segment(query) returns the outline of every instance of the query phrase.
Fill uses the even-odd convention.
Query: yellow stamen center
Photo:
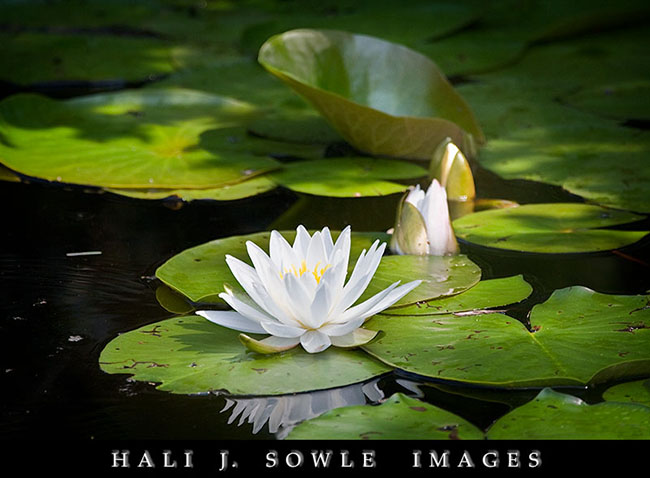
[[[303,260],[298,269],[294,264],[289,268],[284,268],[284,274],[281,273],[281,278],[285,274],[292,273],[297,277],[301,277],[305,273],[310,272],[315,278],[317,283],[319,284],[324,272],[332,265],[328,264],[324,267],[320,267],[320,261],[314,266],[313,270],[308,270],[307,265],[305,260]]]

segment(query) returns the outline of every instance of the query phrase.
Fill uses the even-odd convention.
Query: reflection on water
[[[253,425],[252,433],[257,434],[266,424],[270,433],[276,434],[276,438],[283,439],[289,433],[294,426],[303,421],[313,418],[333,409],[347,406],[362,405],[368,403],[377,403],[384,398],[384,393],[379,387],[379,378],[363,384],[355,384],[339,388],[292,395],[268,397],[244,398],[227,398],[222,412],[230,411],[229,425],[239,418],[238,427],[246,422]]]

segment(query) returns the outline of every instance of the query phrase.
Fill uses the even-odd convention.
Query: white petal
[[[299,337],[305,333],[305,329],[297,326],[292,326],[274,321],[269,321],[265,322],[261,322],[260,324],[264,329],[266,333],[276,336],[281,337],[290,338]]]
[[[316,330],[311,330],[306,332],[300,337],[300,341],[303,347],[307,352],[312,353],[317,353],[323,351],[328,348],[331,344],[330,338],[327,335]]]
[[[359,317],[366,319],[376,314],[389,307],[399,300],[420,284],[422,280],[415,280],[394,289],[392,288],[400,282],[394,283],[388,288],[372,297],[363,303],[345,311],[342,317],[346,320]],[[367,303],[381,295],[381,298],[369,307]],[[385,294],[386,290],[390,293]]]
[[[312,292],[308,291],[303,285],[304,281],[290,273],[284,276],[283,281],[283,285],[286,290],[286,298],[290,310],[294,318],[305,326],[305,328],[315,328],[317,326],[312,319],[311,311],[312,299]],[[306,273],[305,276],[310,273]]]
[[[269,247],[270,259],[277,269],[283,270],[299,262],[293,249],[283,236],[278,231],[272,230],[270,238]]]
[[[197,311],[196,314],[202,316],[212,322],[219,325],[242,332],[253,333],[267,333],[265,329],[257,322],[249,319],[234,311],[224,311],[207,310],[203,311]]]
[[[332,297],[331,290],[329,282],[332,276],[329,268],[323,275],[320,283],[317,289],[313,300],[310,307],[311,323],[311,328],[318,328],[328,320]]]
[[[225,301],[237,312],[247,318],[256,322],[270,320],[274,319],[268,315],[258,307],[247,297],[238,296],[236,293],[231,290],[227,290],[227,292],[221,293],[218,296]]]
[[[382,258],[386,244],[382,243],[376,250],[372,250],[378,242],[376,241],[371,248],[361,264],[361,258],[357,263],[348,283],[344,286],[343,296],[331,315],[338,315],[351,306],[356,302],[368,286],[378,267]]]
[[[340,323],[330,323],[323,326],[318,330],[332,337],[336,337],[345,335],[357,329],[362,326],[365,321],[365,317],[360,316],[348,321]]]
[[[323,242],[322,234],[317,231],[312,237],[308,249],[306,259],[307,271],[313,271],[317,267],[325,267],[328,263],[328,259]]]
[[[306,257],[309,244],[311,237],[305,227],[299,224],[296,231],[296,237],[294,241],[293,248],[294,253],[297,257]]]

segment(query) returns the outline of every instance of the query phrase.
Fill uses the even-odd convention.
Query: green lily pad
[[[247,352],[238,340],[239,332],[215,325],[201,317],[190,316],[169,319],[119,335],[104,348],[99,359],[100,367],[107,373],[123,373],[132,374],[136,380],[157,383],[160,390],[181,394],[195,394],[213,392],[234,395],[277,395],[303,392],[343,386],[359,382],[387,373],[390,369],[359,351],[330,350],[317,354],[309,354],[298,348],[271,356]]]
[[[448,297],[444,297],[403,307],[390,309],[381,314],[393,316],[427,316],[462,312],[479,311],[490,308],[502,306],[519,302],[527,298],[532,292],[532,287],[524,280],[522,275],[497,279],[483,280],[468,290],[459,294]]]
[[[650,407],[650,379],[636,381],[619,384],[608,389],[603,393],[603,399],[607,401],[618,402],[630,402],[645,405]]]
[[[550,386],[555,385],[581,385],[641,375],[650,373],[650,311],[647,307],[648,296],[628,296],[600,294],[586,288],[576,286],[555,291],[547,301],[534,307],[530,315],[531,332],[519,321],[503,314],[470,315],[400,316],[377,315],[365,324],[366,328],[384,331],[383,337],[362,348],[389,365],[417,374],[439,379],[502,387]]]
[[[601,251],[614,249],[634,243],[646,235],[649,231],[614,230],[601,228],[629,223],[643,219],[643,216],[627,212],[608,209],[592,205],[577,203],[555,203],[553,204],[530,204],[512,208],[488,210],[466,215],[454,221],[454,229],[458,237],[468,242],[496,248],[530,252],[553,253],[571,253]]]
[[[73,34],[66,35],[25,32],[16,34],[0,34],[0,41],[4,45],[0,52],[0,61],[4,67],[0,73],[0,79],[24,85],[53,81],[86,81],[117,80],[134,81],[147,79],[151,76],[168,74],[174,70],[169,43],[156,38]]]
[[[375,406],[366,405],[345,407],[330,411],[320,416],[297,425],[286,437],[290,440],[312,439],[367,440],[414,440],[483,439],[482,431],[467,421],[460,417],[428,403],[398,393],[393,395],[382,404]]]
[[[224,290],[224,285],[228,284],[233,289],[239,285],[225,262],[225,255],[229,254],[246,262],[249,260],[245,244],[250,240],[268,252],[270,233],[263,232],[244,236],[236,236],[220,239],[188,249],[173,257],[157,269],[156,276],[164,283],[176,291],[184,295],[194,302],[213,303],[224,303],[217,295]],[[394,308],[437,297],[457,294],[472,287],[480,281],[481,269],[464,255],[442,257],[434,256],[384,256],[372,280],[358,301],[363,301],[397,281],[404,283],[417,279],[423,279],[422,284],[394,304]],[[369,248],[376,239],[386,243],[389,238],[387,234],[376,232],[374,233],[352,233],[352,238],[349,269],[352,270],[361,251]],[[295,237],[295,231],[281,231],[282,235],[291,243]],[[337,237],[338,232],[333,232],[333,237]]]
[[[587,88],[563,98],[567,103],[579,109],[602,116],[623,120],[650,120],[650,82],[641,80],[632,82],[623,82]]]
[[[650,198],[647,193],[650,177],[646,159],[650,150],[650,134],[646,131],[620,124],[616,117],[631,115],[625,119],[635,119],[645,101],[643,85],[650,74],[650,62],[638,58],[645,58],[644,45],[648,43],[649,33],[647,28],[623,29],[571,41],[540,45],[530,49],[521,61],[509,68],[478,77],[476,81],[459,86],[458,91],[472,104],[489,140],[479,157],[482,166],[507,179],[524,179],[554,184],[594,202],[612,207],[642,212],[650,211]],[[588,94],[600,85],[617,85],[627,91],[621,103],[606,112],[607,102],[592,109],[572,105],[573,95]],[[635,100],[632,85],[641,85]]]
[[[360,297],[359,301],[363,301],[397,281],[405,283],[411,280],[419,279],[423,282],[393,305],[390,310],[396,307],[407,306],[415,303],[437,298],[456,295],[474,287],[480,281],[481,269],[466,256],[461,254],[449,256],[417,255],[393,255],[383,257],[381,262],[367,289]]]
[[[9,169],[1,165],[0,166],[0,180],[4,181],[15,182],[20,182],[20,178],[13,172]]]
[[[249,261],[246,245],[246,241],[252,241],[268,253],[268,248],[270,237],[269,231],[247,235],[222,238],[188,249],[176,255],[167,261],[156,270],[156,276],[174,290],[184,295],[194,302],[217,303],[224,303],[218,296],[224,289],[224,283],[236,288],[237,282],[225,261],[225,255],[228,254],[247,262]],[[352,233],[350,260],[355,260],[363,249],[368,249],[377,238],[386,243],[388,236],[382,233]],[[295,231],[282,231],[282,235],[293,244],[295,237]],[[333,231],[333,238],[338,237],[338,233]]]
[[[338,8],[335,14],[325,15],[314,9],[312,4],[305,12],[299,10],[299,4],[268,21],[250,26],[243,32],[241,44],[248,51],[256,53],[267,38],[295,28],[306,28],[315,29],[324,28],[340,30],[378,37],[386,40],[411,46],[450,34],[476,21],[480,16],[480,8],[476,5],[453,2],[442,2],[412,1],[402,2],[398,5],[389,1],[355,2],[348,8]]]
[[[248,137],[239,124],[251,115],[251,106],[230,99],[188,90],[147,89],[89,96],[61,102],[33,95],[14,95],[0,103],[0,133],[6,140],[0,144],[0,162],[20,173],[48,180],[113,188],[137,188],[208,189],[234,184],[279,167],[279,163],[267,156],[274,154],[303,154],[306,146],[274,142]]]
[[[156,200],[154,199],[178,198],[187,201],[206,199],[221,201],[237,200],[257,195],[271,190],[277,187],[277,184],[270,179],[267,175],[262,176],[257,176],[239,183],[218,188],[204,189],[109,189],[106,190],[112,193],[134,198]]]
[[[469,107],[430,59],[408,48],[372,37],[337,31],[300,29],[291,31],[272,37],[260,49],[258,59],[262,65],[311,102],[346,140],[358,149],[375,154],[428,160],[438,144],[447,137],[464,147],[472,141],[466,136],[471,134],[478,143],[485,139]],[[467,146],[463,152],[469,156],[471,152]]]
[[[650,439],[650,408],[635,404],[606,402],[593,405],[588,404],[576,397],[556,392],[548,388],[541,391],[535,399],[500,418],[489,428],[486,435],[488,439],[518,440],[571,439],[577,440],[602,439]]]
[[[308,194],[333,197],[350,197],[377,196],[400,193],[407,189],[406,185],[389,181],[387,179],[407,179],[423,177],[427,175],[427,171],[422,167],[402,161],[361,157],[348,157],[306,161],[298,161],[286,164],[283,169],[270,175],[277,184],[295,191]]]

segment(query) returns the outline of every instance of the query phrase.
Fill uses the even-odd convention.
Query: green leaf
[[[522,60],[510,68],[479,77],[477,81],[460,85],[458,90],[471,104],[489,139],[479,158],[482,166],[507,179],[523,179],[554,184],[594,202],[612,207],[643,212],[650,211],[650,197],[647,193],[650,177],[646,159],[650,150],[650,134],[630,123],[615,120],[632,103],[626,120],[635,119],[645,100],[642,86],[635,100],[631,89],[620,105],[609,109],[605,102],[600,109],[578,109],[571,104],[572,94],[591,91],[601,85],[644,85],[649,73],[648,62],[638,60],[644,54],[644,45],[649,42],[648,28],[630,28],[611,31],[570,41],[542,45],[531,48]]]
[[[483,280],[468,290],[459,294],[448,297],[444,297],[399,308],[390,309],[382,313],[382,315],[401,316],[427,316],[462,312],[477,311],[517,303],[527,298],[532,292],[532,287],[524,280],[522,275],[504,278]]]
[[[438,144],[448,136],[458,145],[469,144],[468,133],[481,143],[485,139],[468,105],[456,92],[433,62],[426,57],[405,47],[372,37],[331,30],[316,30],[302,29],[289,31],[271,38],[261,47],[258,58],[262,65],[311,102],[346,140],[358,149],[373,154],[420,159],[429,159]]]
[[[535,399],[500,418],[489,428],[486,435],[487,439],[520,440],[570,439],[577,440],[610,439],[650,439],[650,408],[632,404],[608,402],[590,405],[576,397],[556,392],[548,388],[541,391]]]
[[[635,119],[640,120],[650,120],[650,82],[643,80],[628,82],[624,81],[617,83],[585,88],[564,98],[567,103],[579,109],[605,117],[621,120]]]
[[[645,405],[650,407],[650,379],[645,379],[616,385],[606,390],[603,394],[603,399],[607,401],[616,402],[630,402]]]
[[[338,387],[363,381],[385,373],[391,370],[359,351],[350,351],[331,348],[319,354],[310,354],[298,347],[286,352],[268,356],[248,352],[238,339],[239,333],[214,324],[201,317],[191,316],[164,320],[120,335],[107,344],[99,358],[101,369],[108,373],[131,373],[136,380],[157,383],[160,390],[182,394],[195,394],[213,392],[235,395],[277,395],[310,391]]]
[[[398,393],[393,395],[382,404],[375,406],[364,405],[339,408],[328,412],[319,417],[309,420],[298,425],[289,433],[287,440],[313,439],[328,440],[334,439],[345,440],[415,440],[483,439],[483,432],[462,418],[428,403]]]
[[[387,179],[408,179],[426,176],[426,170],[419,166],[402,161],[361,157],[351,157],[347,158],[331,158],[308,161],[298,161],[285,164],[283,169],[270,175],[277,184],[298,192],[315,195],[334,197],[356,197],[386,195],[403,192],[408,186],[390,181]]]
[[[210,200],[225,201],[236,200],[258,195],[276,188],[276,183],[269,179],[268,175],[254,177],[236,184],[228,185],[219,188],[201,189],[120,189],[110,188],[106,190],[112,193],[134,198],[156,200],[156,199],[177,198],[187,201],[206,199]]]
[[[156,276],[165,284],[184,295],[194,302],[219,303],[224,303],[217,295],[224,290],[224,283],[236,288],[237,282],[225,261],[225,255],[228,254],[246,262],[250,261],[245,245],[247,241],[252,241],[268,253],[268,248],[270,237],[269,231],[247,235],[222,238],[188,249],[172,257],[157,269]],[[363,249],[368,249],[377,238],[384,242],[389,238],[385,233],[352,233],[351,260],[355,260]],[[292,243],[295,238],[295,231],[281,231],[282,235]],[[333,238],[338,237],[338,233],[333,231]]]
[[[644,218],[632,213],[608,209],[592,205],[577,203],[554,203],[552,204],[530,204],[511,208],[488,210],[466,215],[454,221],[453,226],[458,237],[468,242],[496,248],[530,252],[555,253],[571,253],[600,251],[614,249],[634,243],[646,235],[647,231],[614,230],[601,228],[630,223]]]
[[[0,34],[0,41],[4,45],[0,52],[0,63],[4,66],[0,72],[0,79],[23,85],[54,81],[85,81],[118,80],[131,81],[144,80],[154,75],[161,75],[173,72],[174,66],[171,60],[170,43],[154,38],[138,38],[125,36],[91,35],[70,34],[66,35],[23,32],[18,34]]]
[[[403,284],[412,280],[421,279],[422,283],[392,306],[390,310],[396,307],[404,306],[431,299],[458,294],[472,288],[480,281],[481,269],[465,255],[442,256],[424,255],[392,255],[383,257],[381,262],[373,278],[368,287],[360,297],[359,302],[367,299],[399,280]]]
[[[55,101],[34,95],[14,95],[0,103],[0,133],[6,140],[0,144],[0,161],[20,173],[48,180],[113,188],[191,188],[208,189],[234,184],[279,167],[279,163],[267,156],[273,154],[290,154],[298,151],[305,152],[305,146],[273,142],[248,137],[239,125],[251,114],[251,106],[230,99],[188,90],[147,89],[82,97],[63,102]]]
[[[378,315],[365,324],[366,328],[384,331],[383,337],[362,348],[389,365],[417,374],[439,379],[502,387],[514,387],[592,384],[650,373],[650,310],[646,307],[649,296],[629,296],[600,294],[583,287],[571,287],[555,291],[547,301],[534,307],[530,315],[531,332],[519,321],[503,314],[470,315],[400,316]]]
[[[225,255],[229,254],[249,263],[248,255],[245,244],[250,240],[267,252],[270,236],[269,231],[248,235],[223,238],[185,250],[170,259],[157,269],[156,276],[165,284],[184,295],[194,302],[215,303],[224,303],[217,295],[223,291],[226,284],[233,288],[239,287],[225,261]],[[416,279],[423,279],[422,283],[399,301],[394,306],[408,305],[415,302],[459,293],[474,286],[480,279],[481,270],[464,255],[439,257],[435,256],[384,256],[372,280],[358,301],[362,301],[383,290],[398,280],[403,284]],[[373,233],[352,233],[349,272],[353,269],[356,260],[363,249],[368,249],[376,239],[385,242],[390,238],[387,234],[375,232]],[[295,231],[281,231],[282,235],[291,243],[295,237]],[[338,236],[338,232],[333,232],[334,239]]]

